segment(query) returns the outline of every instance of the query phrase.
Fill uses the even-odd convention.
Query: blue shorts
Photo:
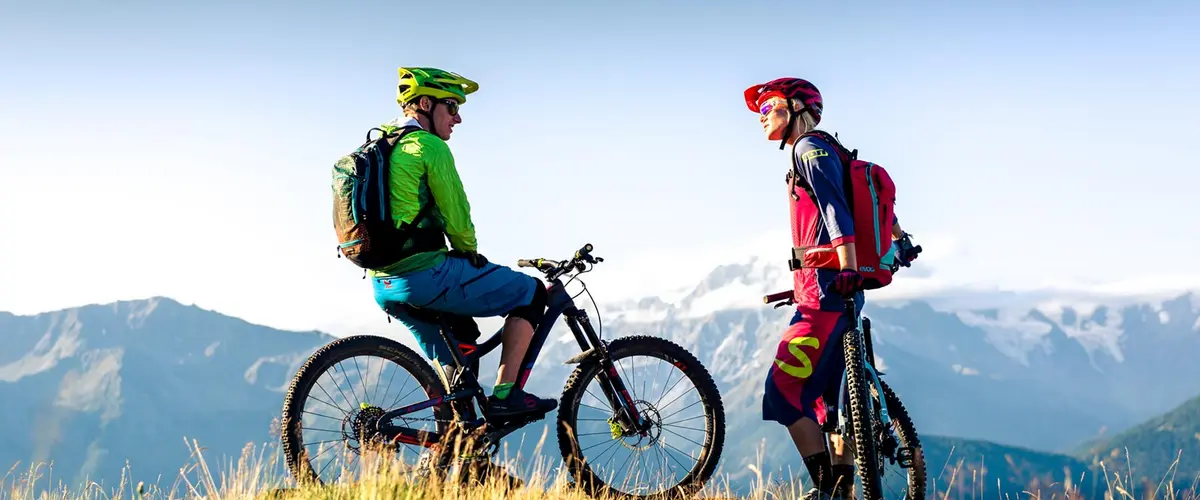
[[[431,310],[473,317],[490,317],[503,315],[515,308],[530,303],[538,282],[535,278],[512,269],[489,262],[483,268],[476,268],[463,258],[448,256],[441,264],[429,269],[398,276],[373,278],[373,285],[376,302],[383,310],[406,326],[413,334],[426,356],[445,364],[451,364],[452,356],[440,333],[439,325],[411,317],[399,304],[406,304]]]

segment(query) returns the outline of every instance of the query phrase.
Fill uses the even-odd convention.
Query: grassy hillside
[[[947,489],[974,492],[981,497],[1000,498],[1019,496],[1032,487],[1045,491],[1052,490],[1062,494],[1067,484],[1091,498],[1102,495],[1106,488],[1102,479],[1095,477],[1086,463],[1071,456],[997,444],[984,441],[931,436],[922,438],[923,450],[926,458],[930,483],[936,476],[940,493]]]
[[[1090,443],[1078,455],[1085,460],[1093,463],[1102,460],[1109,469],[1117,468],[1141,483],[1149,482],[1156,487],[1165,472],[1170,472],[1176,488],[1193,488],[1200,477],[1200,395],[1169,412],[1108,438]]]

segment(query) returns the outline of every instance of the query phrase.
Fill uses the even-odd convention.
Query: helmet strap
[[[417,106],[416,112],[421,115],[427,118],[429,122],[430,132],[437,136],[435,121],[433,117],[433,112],[440,103],[437,99],[430,98],[432,103],[430,111],[425,111],[419,106]]]
[[[780,141],[779,149],[783,150],[787,140],[792,132],[792,128],[796,115],[792,108],[792,99],[788,97],[787,102],[788,121],[785,127],[785,131]]]

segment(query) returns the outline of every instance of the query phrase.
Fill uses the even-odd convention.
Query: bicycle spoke
[[[349,412],[343,409],[338,405],[320,400],[316,398],[310,394],[309,397],[315,399],[341,411],[345,416],[349,416]],[[326,391],[318,380],[315,385],[331,400],[333,400],[332,396]]]
[[[707,432],[707,430],[703,429],[698,429],[671,424],[661,424],[665,427],[673,427],[688,430],[699,432]]]
[[[696,460],[690,454],[686,454],[677,448],[671,445],[664,441],[660,441],[663,447],[664,452],[669,448],[675,451],[681,455],[686,455],[689,459]],[[674,460],[678,464],[685,470],[688,470],[689,468],[684,466],[676,459],[667,452],[667,456]]]
[[[702,400],[697,400],[696,402],[689,405],[685,407],[666,416],[662,417],[663,420],[670,417],[675,415],[691,407],[702,402]]]
[[[363,376],[361,370],[357,361],[357,357],[353,357],[355,358],[351,358],[354,362],[355,367],[358,374],[359,379],[363,384],[363,395],[364,399],[359,401],[360,403],[365,402],[369,404],[370,402],[367,396],[367,380]]]
[[[698,446],[704,447],[703,446],[703,444],[695,441],[682,435],[668,429],[664,429],[664,431],[669,432]]]
[[[350,400],[347,396],[346,398],[345,392],[341,390],[340,383],[336,386],[340,394],[344,397],[349,404]],[[334,365],[335,372],[339,372],[337,368],[342,363],[340,361]],[[356,395],[355,402],[359,402]],[[359,405],[352,405],[352,407],[356,407]],[[345,375],[343,378],[346,379]]]

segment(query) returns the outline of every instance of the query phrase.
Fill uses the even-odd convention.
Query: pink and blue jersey
[[[804,260],[806,266],[794,271],[795,300],[798,306],[826,311],[844,311],[842,296],[828,292],[829,285],[840,268],[835,246],[855,242],[854,224],[843,180],[843,165],[832,145],[817,137],[805,136],[798,141],[794,150],[797,174],[807,181],[816,203],[808,196],[791,197],[791,187],[789,193],[793,247],[807,249]]]

